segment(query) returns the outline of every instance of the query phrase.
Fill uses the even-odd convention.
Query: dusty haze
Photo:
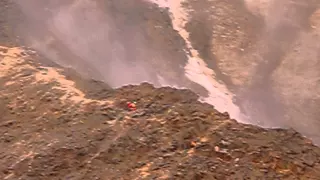
[[[94,76],[108,82],[108,84],[114,87],[118,87],[125,84],[134,83],[139,83],[142,81],[149,81],[155,83],[155,79],[149,76],[147,64],[139,59],[148,48],[145,39],[139,34],[140,32],[129,25],[125,28],[119,29],[112,19],[104,13],[97,3],[91,1],[81,0],[67,3],[63,1],[47,1],[51,3],[47,3],[42,4],[37,1],[18,1],[23,10],[28,17],[28,20],[34,23],[36,27],[27,26],[30,31],[27,37],[30,44],[45,55],[50,59],[63,65],[72,67],[84,73],[94,73]]]
[[[204,101],[208,102],[216,106],[218,110],[230,112],[231,116],[241,121],[268,127],[291,127],[319,142],[320,123],[318,117],[318,112],[320,101],[319,66],[320,62],[319,29],[319,2],[315,0],[298,1],[280,0],[275,1],[269,0],[237,0],[232,2],[223,0],[201,1],[190,0],[186,1],[151,1],[158,4],[162,8],[145,0],[94,1],[86,0],[70,1],[54,0],[45,2],[37,0],[15,0],[19,5],[25,16],[25,21],[18,32],[26,41],[30,45],[50,59],[64,66],[74,68],[86,76],[93,77],[104,81],[114,88],[127,84],[135,84],[147,81],[159,86],[166,85],[190,88],[204,97]]]

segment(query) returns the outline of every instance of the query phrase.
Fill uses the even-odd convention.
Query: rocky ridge
[[[0,107],[1,117],[0,128],[1,138],[0,153],[1,157],[0,178],[5,180],[26,179],[170,179],[320,179],[320,149],[294,130],[274,129],[265,129],[250,125],[240,124],[229,118],[228,113],[221,113],[217,111],[210,105],[197,102],[198,96],[188,90],[179,90],[168,87],[156,88],[146,82],[138,86],[126,86],[114,90],[99,82],[95,81],[85,80],[70,70],[42,66],[39,62],[40,57],[35,52],[17,47],[10,48],[2,46],[1,50],[0,75]],[[132,112],[126,107],[126,102],[136,102],[137,110]]]

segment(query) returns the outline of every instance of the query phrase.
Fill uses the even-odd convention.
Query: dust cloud
[[[106,82],[113,87],[118,87],[127,84],[137,84],[146,81],[157,84],[158,80],[154,75],[147,63],[141,60],[141,56],[145,56],[148,50],[148,46],[145,39],[139,30],[132,26],[124,24],[118,24],[110,14],[105,12],[103,2],[84,0],[71,1],[53,0],[45,1],[32,0],[28,1],[20,0],[16,0],[24,14],[26,21],[23,25],[19,33],[27,39],[27,44],[39,51],[49,59],[65,67],[71,67],[84,74]]]
[[[255,12],[260,12],[263,17],[265,25],[263,29],[262,35],[256,44],[257,63],[254,73],[250,75],[252,79],[246,90],[246,95],[242,98],[251,101],[251,107],[246,111],[251,111],[251,115],[256,119],[261,119],[267,125],[282,127],[290,127],[304,131],[316,131],[312,125],[316,125],[316,129],[320,128],[319,123],[316,119],[317,107],[314,102],[319,101],[318,95],[320,91],[316,84],[320,75],[317,70],[317,65],[320,60],[318,55],[319,47],[316,39],[320,39],[316,30],[310,24],[309,18],[313,16],[317,8],[317,1],[292,1],[284,0],[280,1],[270,0],[262,0],[254,2],[247,0],[247,3],[252,4],[249,8]],[[256,111],[255,113],[252,109],[260,109]],[[313,105],[306,107],[308,103]]]
[[[320,126],[319,118],[320,92],[319,79],[320,75],[319,71],[320,55],[319,57],[320,48],[319,43],[320,37],[318,25],[320,21],[318,14],[320,2],[311,0],[304,1],[292,0],[283,0],[279,1],[273,0],[260,0],[258,1],[246,0],[247,6],[252,12],[263,17],[264,25],[261,36],[255,45],[256,63],[254,72],[250,74],[251,80],[244,89],[245,95],[241,97],[243,110],[247,112],[252,118],[262,120],[261,124],[266,126],[292,128],[313,139],[318,145],[320,141],[320,136],[319,132]]]

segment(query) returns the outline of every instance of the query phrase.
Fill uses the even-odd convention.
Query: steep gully
[[[169,10],[172,14],[172,19],[173,29],[177,30],[186,43],[188,49],[190,50],[191,54],[188,55],[188,62],[185,67],[186,76],[192,81],[199,84],[204,87],[209,93],[208,97],[202,99],[202,101],[206,102],[215,106],[216,109],[222,112],[228,111],[231,117],[236,119],[241,122],[246,122],[246,118],[240,111],[239,107],[233,103],[233,98],[234,98],[232,94],[225,85],[219,82],[215,78],[215,73],[212,69],[208,68],[206,63],[203,59],[199,57],[199,52],[193,48],[189,39],[189,32],[186,31],[185,27],[188,20],[188,15],[183,7],[183,0],[174,1],[170,1],[162,0],[164,1],[151,0],[151,2],[157,3],[160,7],[165,8],[169,8]]]

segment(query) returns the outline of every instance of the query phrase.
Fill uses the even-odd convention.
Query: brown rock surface
[[[166,87],[156,89],[152,85],[145,83],[138,86],[127,86],[114,90],[102,86],[94,82],[85,83],[74,74],[64,72],[60,69],[40,66],[35,57],[30,57],[26,51],[18,47],[14,48],[1,47],[0,82],[0,102],[1,106],[0,143],[1,165],[0,178],[8,180],[22,179],[187,179],[317,179],[320,175],[320,149],[298,133],[292,130],[270,129],[264,129],[250,125],[239,124],[234,120],[230,119],[227,113],[218,113],[211,105],[199,103],[195,94],[188,90],[179,90]],[[125,105],[126,101],[137,101],[137,111],[132,112],[127,110]],[[85,91],[94,85],[101,88],[96,88],[87,95]],[[82,83],[81,89],[76,87]]]

